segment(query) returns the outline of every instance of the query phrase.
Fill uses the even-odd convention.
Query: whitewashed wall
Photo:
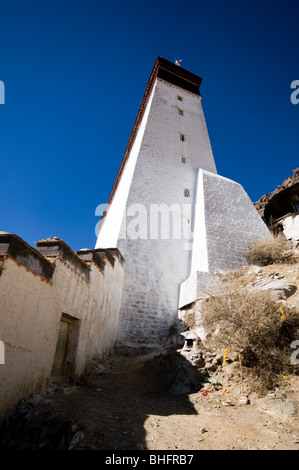
[[[213,172],[217,172],[206,127],[200,96],[193,94],[160,79],[157,79],[139,131],[110,208],[103,222],[97,242],[97,247],[113,246],[115,239],[115,233],[119,233],[117,245],[126,260],[125,276],[121,312],[121,320],[118,340],[124,342],[157,343],[166,336],[170,326],[177,321],[177,312],[179,285],[189,274],[191,247],[189,242],[192,230],[192,215],[196,185],[197,168],[201,167]],[[154,204],[172,208],[170,226],[185,228],[185,239],[180,233],[180,239],[173,239],[172,230],[169,239],[152,239],[157,232],[157,220],[149,215]],[[143,238],[132,239],[132,227],[139,216],[139,235]],[[146,209],[145,219],[138,211],[126,213],[135,204],[139,204]],[[122,218],[122,228],[119,232],[116,220]],[[130,236],[124,239],[126,228],[131,229]],[[184,197],[184,189],[190,190],[190,197]],[[180,134],[184,134],[186,141],[180,141]],[[184,116],[179,115],[179,109],[183,110]],[[186,163],[182,163],[182,157],[186,158]],[[178,100],[178,95],[182,96],[182,101]],[[189,207],[183,212],[184,205]]]
[[[72,366],[72,376],[78,376],[83,373],[87,364],[95,357],[100,357],[111,350],[117,337],[123,278],[123,265],[116,256],[114,266],[107,261],[103,272],[94,261],[82,264],[85,272],[88,276],[82,275],[65,260],[57,256],[48,257],[55,267],[53,278],[49,280],[35,272],[30,261],[30,251],[27,246],[26,258],[27,266],[11,256],[4,256],[0,279],[0,339],[5,345],[5,364],[0,364],[0,420],[9,409],[16,405],[18,400],[32,392],[41,390],[47,383],[51,374],[62,313],[78,320],[78,343]]]
[[[53,361],[56,343],[54,337],[54,332],[56,325],[54,307],[51,299],[53,290],[51,284],[12,259],[8,257],[4,263],[2,273],[0,277],[0,337],[5,346],[5,364],[0,365],[0,420],[8,408],[15,405],[21,397],[43,386],[51,371],[50,357]]]
[[[296,247],[299,242],[299,215],[296,215],[292,214],[287,216],[282,220],[283,224],[283,232],[287,239],[293,241],[294,247],[295,245]]]
[[[204,293],[207,285],[212,285],[211,273],[222,273],[239,268],[247,264],[245,253],[251,242],[256,239],[260,239],[269,236],[270,232],[256,210],[248,195],[240,184],[216,174],[200,169],[198,174],[197,197],[196,201],[194,238],[190,276],[180,285],[180,293],[179,308],[196,300]]]

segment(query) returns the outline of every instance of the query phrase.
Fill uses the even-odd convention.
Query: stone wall
[[[207,237],[208,263],[210,272],[225,271],[229,269],[235,269],[240,267],[246,263],[245,253],[250,244],[253,240],[265,237],[270,234],[266,224],[262,221],[254,207],[249,197],[242,186],[236,182],[226,178],[203,171],[201,171],[201,178],[203,178],[205,207],[205,214]]]
[[[179,304],[180,308],[195,301],[203,295],[208,287],[213,285],[213,274],[221,273],[240,268],[248,263],[244,254],[253,240],[264,238],[271,235],[268,228],[259,215],[249,197],[241,185],[229,179],[204,170],[200,169],[198,175],[197,193],[195,211],[194,236],[190,276],[181,284]]]
[[[0,364],[0,382],[1,386],[0,407],[0,418],[22,398],[30,393],[39,391],[47,384],[51,376],[62,319],[68,323],[70,328],[69,345],[66,344],[64,373],[67,378],[74,378],[81,375],[92,358],[109,352],[114,344],[118,331],[120,305],[122,290],[124,260],[118,250],[83,250],[75,253],[61,240],[55,238],[38,242],[36,250],[15,235],[0,234],[1,273],[0,278],[0,338],[5,348],[5,364]]]

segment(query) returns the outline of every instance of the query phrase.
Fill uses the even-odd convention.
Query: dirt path
[[[184,395],[170,394],[166,389],[165,377],[161,371],[135,360],[117,358],[106,365],[102,373],[90,376],[82,385],[53,387],[34,408],[35,420],[46,414],[51,417],[58,416],[71,421],[73,433],[79,437],[76,447],[81,449],[108,450],[166,450],[170,451],[183,450],[263,450],[268,449],[279,450],[295,450],[299,448],[298,414],[287,415],[274,413],[261,409],[258,399],[247,405],[240,405],[237,389],[232,386],[229,394],[213,393],[204,396],[200,392]],[[233,406],[222,405],[227,399],[232,402]]]

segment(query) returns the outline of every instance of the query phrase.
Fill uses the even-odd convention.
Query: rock
[[[211,358],[216,356],[216,353],[210,352],[209,351],[205,353],[205,357],[207,358]]]
[[[212,364],[219,365],[223,362],[223,356],[221,355],[216,355],[214,359],[212,360]]]
[[[205,361],[204,359],[201,351],[199,351],[194,354],[195,353],[192,353],[191,358],[191,363],[198,368],[201,368],[205,366]]]
[[[266,291],[270,291],[270,293],[274,300],[284,300],[288,298],[293,295],[296,291],[297,290],[297,286],[292,284],[287,284],[280,280],[278,280],[274,279],[269,282],[261,287],[261,290]]]
[[[203,358],[201,357],[197,358],[194,362],[193,360],[193,364],[198,368],[201,368],[205,367],[205,362]]]
[[[30,406],[36,407],[41,404],[44,403],[52,401],[48,399],[39,394],[32,394],[28,399],[27,404]]]
[[[216,364],[211,363],[213,362],[209,362],[205,364],[205,368],[208,372],[212,372],[216,371],[217,367]]]
[[[296,168],[293,172],[292,176],[285,179],[282,184],[281,184],[273,191],[262,196],[258,201],[254,202],[254,205],[261,216],[261,218],[264,214],[264,209],[267,203],[277,194],[281,191],[296,184],[299,180],[298,168]]]
[[[73,437],[69,445],[68,450],[72,450],[73,449],[85,439],[85,436],[82,431],[78,431]]]
[[[289,400],[283,400],[283,398],[276,398],[270,399],[268,398],[264,403],[264,407],[269,410],[275,413],[279,413],[284,414],[288,416],[293,416],[296,414],[297,410],[297,404],[295,401]]]
[[[250,270],[249,269],[248,274],[258,274],[262,272],[262,268],[258,266],[252,266]]]

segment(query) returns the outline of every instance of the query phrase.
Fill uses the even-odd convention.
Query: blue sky
[[[1,217],[0,230],[17,234],[30,244],[43,238],[53,236],[61,237],[72,249],[95,248],[96,207],[107,200],[126,146],[152,68],[157,57],[161,56],[171,61],[182,57],[182,66],[203,78],[201,89],[202,101],[218,173],[242,184],[252,201],[273,190],[299,166],[298,150],[299,106],[291,103],[291,82],[299,78],[298,46],[299,32],[298,21],[299,5],[297,0],[205,1],[200,0],[187,2],[156,0],[123,1],[59,0],[1,0],[0,5],[0,79],[5,83],[5,105],[0,105]]]

